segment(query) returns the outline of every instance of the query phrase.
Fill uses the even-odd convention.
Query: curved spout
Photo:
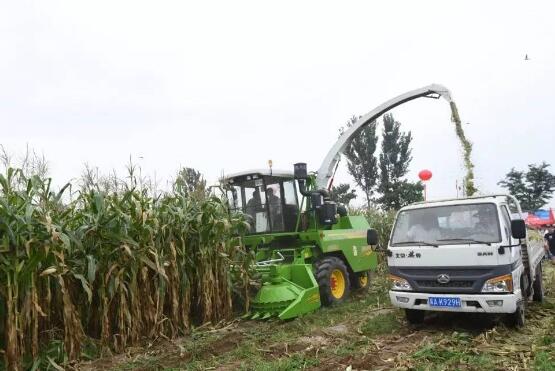
[[[334,167],[338,162],[342,153],[355,135],[357,135],[359,130],[393,108],[411,100],[422,97],[434,98],[437,99],[442,97],[450,103],[452,102],[451,92],[442,85],[432,84],[425,87],[407,92],[385,102],[357,120],[355,124],[346,130],[327,154],[317,173],[316,184],[318,189],[327,189],[328,184],[333,174]]]

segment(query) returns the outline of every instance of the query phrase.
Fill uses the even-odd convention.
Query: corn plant
[[[241,215],[230,214],[225,200],[209,196],[204,192],[181,192],[179,187],[174,187],[172,192],[153,197],[131,171],[128,180],[111,182],[109,188],[88,179],[87,184],[71,197],[63,197],[70,187],[66,186],[59,192],[52,192],[50,179],[39,176],[26,176],[23,171],[10,168],[0,178],[0,324],[0,348],[4,356],[4,366],[13,371],[22,367],[57,368],[56,360],[77,360],[87,339],[93,339],[105,350],[122,351],[129,345],[138,343],[144,339],[169,338],[187,334],[193,323],[217,322],[233,315],[233,297],[240,296],[238,302],[248,305],[249,266],[253,258],[243,247],[241,236],[248,229]],[[55,360],[47,354],[58,354]]]

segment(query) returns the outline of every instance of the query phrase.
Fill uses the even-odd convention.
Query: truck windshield
[[[416,241],[422,241],[414,244],[434,244],[438,245],[483,243],[488,244],[501,241],[498,213],[496,205],[492,203],[481,203],[479,204],[470,204],[428,207],[401,211],[397,218],[391,240],[391,246],[400,246]]]

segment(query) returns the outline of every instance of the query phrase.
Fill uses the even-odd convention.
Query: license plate
[[[461,299],[456,297],[429,297],[428,302],[430,306],[435,307],[461,307]]]

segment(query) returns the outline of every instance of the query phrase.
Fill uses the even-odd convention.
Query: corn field
[[[251,256],[244,249],[240,237],[246,230],[245,222],[238,216],[230,215],[224,200],[209,196],[203,191],[193,194],[175,186],[172,192],[154,196],[131,175],[127,181],[111,190],[91,182],[76,189],[70,183],[57,192],[52,191],[51,180],[43,176],[25,174],[22,169],[8,168],[0,177],[0,354],[0,369],[60,369],[59,362],[69,363],[83,357],[91,343],[102,352],[119,352],[146,339],[173,338],[187,333],[192,325],[219,321],[230,317],[239,306],[234,304],[248,305],[247,294]]]

